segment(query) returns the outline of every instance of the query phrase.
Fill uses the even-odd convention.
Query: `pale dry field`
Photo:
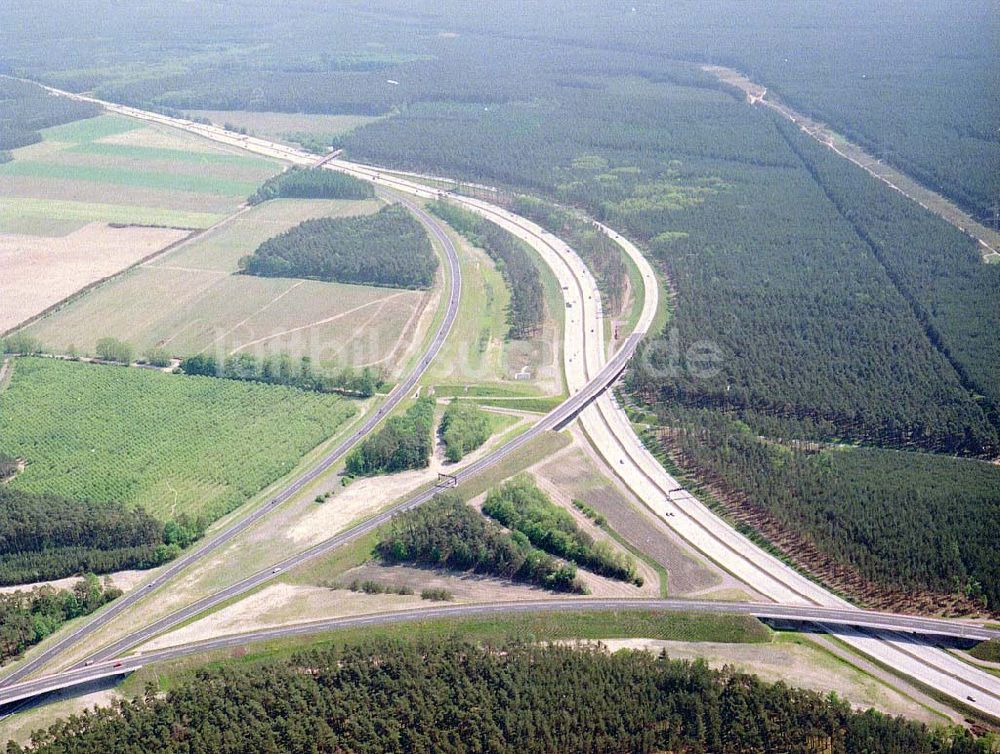
[[[63,237],[44,237],[8,234],[0,234],[0,328],[0,332],[10,329],[93,282],[114,274],[187,235],[187,231],[165,228],[115,228],[98,223],[91,223]]]
[[[160,257],[98,287],[31,326],[28,331],[53,349],[64,350],[73,345],[82,353],[92,353],[98,338],[112,336],[132,343],[140,353],[152,347],[162,347],[178,358],[204,352],[222,358],[242,350],[258,356],[285,352],[295,357],[309,355],[318,365],[380,366],[392,371],[419,340],[426,323],[419,320],[436,293],[283,278],[264,278],[236,274],[240,257],[251,253],[261,242],[309,218],[341,216],[374,212],[379,205],[375,201],[278,200],[251,208]]]
[[[646,639],[605,639],[599,643],[612,652],[624,649],[648,651],[655,653],[665,650],[670,658],[690,660],[703,659],[713,668],[729,665],[740,671],[757,675],[766,682],[783,681],[790,686],[812,690],[825,694],[834,691],[857,709],[873,708],[892,715],[903,715],[909,718],[929,723],[941,723],[940,717],[896,690],[827,654],[809,642],[791,639],[767,644],[692,642]]]

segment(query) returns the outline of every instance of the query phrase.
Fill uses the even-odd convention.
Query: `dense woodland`
[[[376,549],[377,554],[387,563],[416,563],[484,574],[525,582],[562,592],[583,592],[584,588],[576,579],[576,567],[561,562],[533,546],[522,532],[506,533],[501,527],[469,506],[453,493],[442,493],[420,507],[399,514],[382,530]]]
[[[51,587],[38,587],[29,591],[17,591],[0,594],[0,664],[5,663],[53,633],[66,621],[91,613],[122,594],[120,590],[102,583],[91,573],[68,589],[57,590]]]
[[[544,293],[538,269],[521,242],[511,234],[489,221],[446,201],[436,201],[429,205],[430,209],[475,245],[483,249],[496,264],[511,292],[511,298],[507,316],[509,328],[508,336],[513,339],[526,339],[538,334],[544,318]]]
[[[556,751],[604,754],[671,752],[729,754],[764,754],[768,752],[852,754],[986,754],[989,745],[960,730],[932,732],[922,725],[870,711],[860,713],[838,698],[768,683],[732,670],[711,670],[704,663],[673,660],[643,652],[607,653],[599,649],[511,644],[483,648],[453,638],[410,642],[373,639],[356,646],[315,648],[283,662],[212,665],[160,695],[152,687],[141,697],[73,717],[35,735],[35,754],[71,754],[171,752],[226,754],[249,751],[288,754],[342,752],[428,754],[432,752],[514,754],[549,754]],[[9,745],[8,754],[21,754],[20,746]]]
[[[247,274],[271,277],[298,277],[349,283],[408,288],[427,288],[433,284],[438,261],[425,229],[403,206],[395,204],[383,208],[375,214],[341,218],[323,218],[307,220],[261,244],[253,254],[240,258],[240,269]]]
[[[533,545],[546,552],[567,560],[603,576],[642,585],[644,580],[638,575],[634,560],[603,541],[597,542],[587,533],[581,530],[570,513],[552,502],[529,475],[523,474],[505,482],[488,493],[482,508],[483,513],[495,519],[506,527],[524,534]]]
[[[429,395],[418,399],[404,413],[390,417],[383,426],[352,449],[345,460],[347,473],[356,476],[367,476],[428,467],[433,448],[432,430],[434,422],[435,400]]]
[[[349,366],[333,372],[315,368],[310,357],[305,356],[295,361],[289,354],[267,355],[259,359],[249,352],[232,353],[220,362],[214,355],[200,354],[183,359],[179,367],[185,374],[199,375],[283,385],[320,392],[334,392],[360,397],[371,397],[383,383],[384,377],[382,371],[367,367],[357,370]]]
[[[445,447],[445,456],[449,461],[456,462],[462,459],[464,455],[482,446],[492,433],[492,423],[488,413],[474,403],[452,400],[444,411],[439,427],[439,434]]]
[[[314,198],[360,200],[375,197],[374,190],[370,183],[358,179],[346,174],[323,168],[300,168],[294,167],[267,180],[248,200],[251,205],[277,198]]]
[[[140,509],[129,510],[117,503],[84,501],[22,491],[0,484],[0,584],[9,585],[61,578],[87,572],[105,573],[124,569],[153,567],[171,559],[203,533],[207,522],[194,522],[185,517],[164,524]]]
[[[708,411],[663,407],[660,420],[672,429],[663,437],[682,466],[701,478],[713,481],[734,500],[767,513],[789,530],[801,533],[824,554],[857,570],[862,576],[884,586],[960,593],[995,611],[1000,603],[1000,468],[990,462],[871,448],[824,448],[811,443],[782,443],[759,437],[742,422]]]
[[[39,142],[42,137],[39,130],[77,120],[96,116],[101,111],[96,105],[53,96],[35,84],[0,77],[0,163],[12,157],[7,151]]]
[[[984,396],[983,407],[993,417],[995,426],[1000,426],[1000,340],[994,336],[1000,329],[1000,264],[983,264],[978,242],[872,178],[828,150],[804,149],[803,136],[791,125],[778,121],[787,138],[819,184],[870,248],[913,310],[934,345],[947,357],[969,389]]]

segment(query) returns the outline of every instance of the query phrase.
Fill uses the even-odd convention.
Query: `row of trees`
[[[553,503],[528,474],[522,474],[504,483],[488,493],[482,508],[483,513],[495,519],[508,528],[523,533],[533,545],[551,554],[573,562],[579,566],[604,576],[641,585],[643,581],[631,556],[620,553],[604,541],[597,542],[587,533],[581,530],[569,512]]]
[[[371,397],[383,383],[384,376],[382,371],[367,366],[358,371],[349,366],[334,372],[315,369],[310,357],[304,356],[297,361],[287,354],[267,355],[259,359],[251,353],[239,352],[229,356],[220,362],[215,356],[208,354],[197,354],[181,361],[180,368],[185,374],[285,385],[320,392],[337,392],[362,397]]]
[[[452,400],[446,408],[439,426],[439,433],[445,448],[445,455],[449,461],[458,462],[465,454],[482,446],[492,433],[492,423],[488,413],[473,403],[456,400]]]
[[[367,437],[349,453],[346,459],[346,470],[350,475],[363,476],[398,472],[409,469],[426,468],[429,464],[433,446],[432,430],[434,422],[435,402],[433,397],[425,396],[420,398],[402,414],[390,417],[379,431]]]
[[[436,201],[429,205],[430,209],[474,244],[484,250],[496,264],[511,292],[511,298],[507,316],[510,339],[528,339],[539,332],[544,318],[544,292],[537,267],[518,239],[495,224],[455,205],[444,201]]]
[[[0,584],[8,585],[61,578],[89,571],[103,573],[132,568],[149,568],[170,560],[203,534],[208,522],[182,516],[164,524],[139,508],[130,510],[115,502],[95,502],[22,491],[0,484]]]
[[[19,655],[26,649],[36,644],[54,632],[65,622],[74,618],[91,613],[122,594],[121,590],[100,582],[94,574],[88,574],[69,589],[56,590],[50,587],[41,587],[28,591],[18,591],[0,594],[0,665]]]
[[[311,198],[360,200],[374,197],[374,190],[371,184],[344,173],[322,168],[294,168],[268,179],[248,200],[251,205],[277,198]]]
[[[425,229],[402,205],[394,204],[383,208],[375,214],[341,218],[322,218],[308,220],[262,243],[253,254],[240,258],[239,265],[243,273],[269,277],[298,277],[349,283],[406,288],[427,288],[433,284],[438,262]]]
[[[531,583],[561,592],[583,592],[584,588],[576,579],[576,569],[533,547],[526,536],[519,532],[509,534],[466,504],[455,493],[442,493],[424,505],[398,515],[382,530],[376,549],[377,554],[388,563],[418,563],[462,571],[471,571]]]
[[[539,754],[570,751],[602,754],[670,752],[749,754],[772,752],[822,752],[830,754],[986,754],[991,744],[961,729],[931,732],[925,725],[871,711],[861,712],[835,696],[770,684],[732,669],[712,670],[705,663],[674,660],[644,652],[608,653],[598,648],[508,643],[486,648],[451,637],[410,641],[372,638],[355,645],[324,646],[280,662],[214,664],[159,694],[152,685],[143,696],[62,720],[33,736],[32,754],[90,754],[100,751],[233,754],[249,750],[279,754],[306,752],[356,752]],[[26,750],[10,743],[7,754],[21,754]]]

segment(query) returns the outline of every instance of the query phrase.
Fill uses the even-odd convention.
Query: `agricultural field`
[[[238,260],[269,238],[309,218],[346,216],[376,211],[377,201],[303,200],[278,199],[258,205],[192,241],[93,290],[26,329],[48,347],[60,352],[75,347],[81,353],[93,353],[97,339],[108,335],[130,342],[140,354],[151,347],[163,347],[178,358],[204,352],[223,357],[241,350],[260,356],[285,352],[295,357],[309,355],[320,365],[385,367],[390,372],[400,363],[410,347],[419,342],[420,316],[433,294],[421,291],[395,290],[319,281],[237,275]]]
[[[146,369],[102,366],[44,358],[16,358],[11,383],[0,395],[0,453],[26,459],[26,469],[8,484],[15,489],[143,508],[158,518],[167,519],[186,514],[214,519],[237,507],[266,486],[290,471],[304,454],[337,432],[357,410],[351,402],[333,395],[305,392],[290,388],[203,377],[172,375]]]
[[[0,166],[0,195],[4,200],[5,210],[0,232],[24,231],[26,226],[10,228],[5,222],[11,216],[75,223],[100,222],[166,225],[187,228],[206,228],[237,209],[265,178],[280,171],[280,164],[263,158],[244,155],[234,149],[163,127],[113,115],[104,115],[43,130],[41,142],[12,151],[13,160]]]
[[[235,211],[263,179],[279,170],[277,163],[243,155],[178,132],[116,116],[104,115],[44,129],[39,142],[12,151],[12,161],[0,165],[0,266],[6,272],[0,281],[0,332],[8,330],[89,284],[113,274],[185,238],[193,230],[207,228]]]
[[[0,312],[0,333],[10,329],[74,293],[91,282],[113,274],[172,243],[184,238],[188,232],[169,228],[117,228],[97,223],[90,223],[62,237],[48,238],[32,235],[0,234],[0,267],[5,273],[0,280],[0,299],[4,300]]]

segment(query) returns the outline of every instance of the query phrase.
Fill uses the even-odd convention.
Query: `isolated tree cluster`
[[[248,200],[251,205],[277,198],[309,198],[359,200],[375,197],[374,191],[370,183],[358,179],[344,173],[322,168],[292,168],[267,180]]]
[[[584,592],[584,587],[576,580],[576,567],[561,562],[533,546],[525,535],[519,532],[507,533],[498,525],[467,505],[455,493],[442,493],[424,505],[396,516],[381,533],[376,551],[383,560],[392,563],[415,563],[437,566],[459,571],[471,571],[525,582],[562,592]]]
[[[239,264],[243,273],[268,277],[296,277],[339,282],[403,288],[429,288],[433,283],[438,262],[425,229],[402,205],[394,204],[383,208],[374,214],[339,218],[322,218],[308,220],[262,243],[253,254],[241,258]]]

